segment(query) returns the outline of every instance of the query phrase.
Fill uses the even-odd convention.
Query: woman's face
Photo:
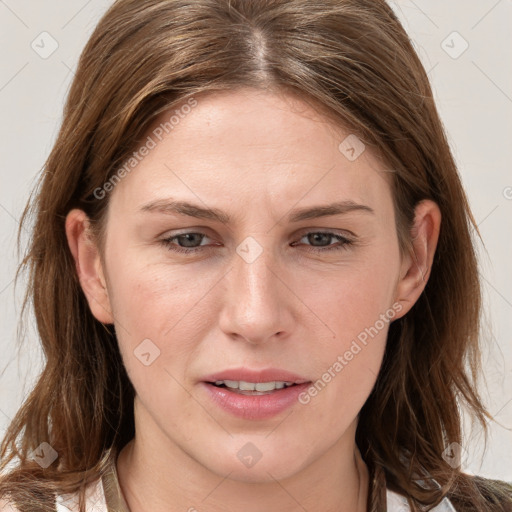
[[[353,445],[357,417],[376,380],[382,360],[389,323],[409,310],[407,274],[411,259],[400,257],[389,174],[368,148],[348,132],[339,131],[300,100],[247,89],[234,92],[200,95],[176,112],[165,112],[147,135],[146,150],[137,151],[137,164],[110,190],[104,261],[96,260],[99,279],[106,278],[107,292],[103,295],[90,284],[84,285],[93,314],[101,321],[114,323],[124,363],[136,391],[136,434],[153,453],[183,452],[209,470],[244,481],[263,481],[288,477],[314,462],[331,456]],[[212,380],[299,381],[312,383],[252,396],[204,382]],[[289,372],[297,377],[251,373],[270,369]],[[242,369],[242,374],[219,375],[234,369]]]

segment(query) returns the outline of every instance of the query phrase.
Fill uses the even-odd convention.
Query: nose
[[[286,276],[275,257],[271,249],[263,246],[261,242],[255,243],[255,236],[247,246],[239,246],[239,251],[234,255],[232,268],[225,277],[223,304],[219,321],[221,330],[232,338],[242,339],[252,344],[258,344],[278,339],[282,340],[289,335],[294,324],[293,313],[293,294],[286,282]]]

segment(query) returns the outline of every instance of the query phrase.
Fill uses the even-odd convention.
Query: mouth
[[[256,369],[244,367],[238,367],[224,370],[205,376],[201,380],[201,388],[207,397],[215,404],[228,413],[243,419],[252,421],[269,419],[296,405],[300,396],[311,384],[310,380],[284,369],[272,368]]]
[[[216,379],[201,382],[200,388],[206,397],[223,410],[231,415],[248,421],[267,420],[283,412],[288,408],[296,406],[302,393],[311,385],[310,381],[297,382],[289,381],[261,381],[257,382]]]
[[[290,381],[278,381],[256,382],[225,380],[218,380],[206,383],[216,387],[242,395],[248,395],[253,396],[273,394],[291,387],[299,385]]]

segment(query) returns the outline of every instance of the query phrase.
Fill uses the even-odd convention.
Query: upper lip
[[[268,368],[259,370],[255,370],[241,367],[241,368],[226,369],[216,373],[205,376],[202,380],[205,382],[213,382],[223,380],[241,381],[257,383],[277,381],[292,382],[295,384],[301,384],[311,381],[291,372],[282,369]]]

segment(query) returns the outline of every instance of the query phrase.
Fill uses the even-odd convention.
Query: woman
[[[0,496],[16,510],[229,511],[350,511],[419,510],[428,505],[437,511],[511,511],[512,493],[509,485],[464,474],[461,470],[461,421],[457,404],[464,404],[484,426],[488,417],[466,367],[477,372],[480,284],[470,231],[474,223],[432,96],[427,76],[401,25],[384,0],[336,0],[314,3],[303,0],[118,0],[103,17],[82,54],[68,98],[61,131],[46,164],[37,195],[24,212],[23,221],[36,216],[33,240],[21,268],[30,268],[29,289],[47,362],[39,381],[10,426],[2,446],[2,470],[18,456],[20,462],[0,479]]]

